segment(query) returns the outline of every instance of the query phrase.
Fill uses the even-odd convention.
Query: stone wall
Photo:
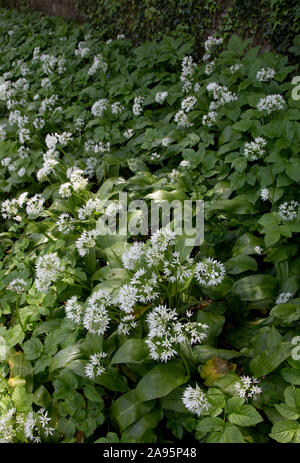
[[[68,18],[77,19],[79,16],[76,10],[74,0],[0,0],[0,6],[6,6],[4,7],[15,6],[15,7],[22,6],[28,6],[35,10],[40,11],[47,15],[52,16],[62,16]]]

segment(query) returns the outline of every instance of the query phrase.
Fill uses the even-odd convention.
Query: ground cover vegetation
[[[300,363],[298,356],[300,307],[299,286],[300,259],[299,254],[300,108],[297,64],[290,64],[288,57],[255,47],[235,35],[226,41],[214,34],[203,42],[204,55],[196,60],[193,42],[169,36],[135,46],[123,33],[101,42],[93,27],[1,9],[0,18],[1,49],[0,54],[0,253],[0,441],[5,442],[174,442],[294,442],[300,442]],[[130,200],[161,201],[205,200],[204,242],[199,246],[187,246],[183,235],[176,234],[172,224],[146,236],[102,235],[101,224],[119,210],[118,194],[126,192]],[[127,220],[139,224],[140,214],[133,210]],[[299,55],[299,41],[296,36],[290,52]]]

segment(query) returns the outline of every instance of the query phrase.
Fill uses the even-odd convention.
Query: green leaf
[[[134,423],[149,412],[153,408],[155,401],[153,400],[145,402],[140,401],[135,389],[124,394],[120,397],[112,404],[111,409],[111,413],[112,417],[116,420],[119,426],[121,432],[123,432],[126,428]]]
[[[278,442],[282,443],[286,443],[292,441],[295,436],[296,433],[299,432],[300,427],[298,423],[295,421],[287,420],[283,420],[278,422],[272,427],[272,430],[270,434],[269,433],[270,437]]]
[[[231,423],[241,426],[253,426],[262,421],[263,421],[262,417],[260,415],[253,406],[249,405],[244,405],[241,407],[233,413],[230,414],[228,418]]]
[[[228,273],[233,274],[238,274],[244,272],[248,270],[256,271],[257,269],[257,263],[255,259],[249,256],[245,255],[241,255],[233,257],[226,262],[226,268],[228,269]]]
[[[291,355],[292,346],[288,343],[281,342],[274,348],[273,348],[271,352],[264,352],[258,355],[251,360],[250,365],[250,371],[255,377],[259,378],[270,373],[274,370]]]
[[[258,274],[245,277],[235,282],[232,289],[233,294],[237,295],[241,300],[252,301],[257,301],[272,298],[276,294],[276,290],[277,282],[275,278],[269,275]]]
[[[24,353],[25,357],[29,360],[33,360],[38,358],[41,354],[43,350],[43,345],[39,339],[35,338],[31,338],[31,339],[25,342],[22,346]]]
[[[206,433],[213,431],[222,431],[224,426],[224,423],[222,419],[217,417],[206,417],[197,422],[196,429],[198,431],[200,431]]]
[[[146,401],[157,398],[163,397],[170,393],[172,390],[185,383],[187,379],[185,375],[185,370],[180,361],[171,361],[166,364],[156,366],[143,377],[138,384],[136,390],[138,396],[141,401]]]
[[[122,434],[121,438],[121,442],[129,442],[132,440],[136,442],[149,442],[149,437],[145,435],[148,430],[156,428],[163,417],[163,413],[161,408],[158,404],[151,412],[147,414],[142,417],[135,423],[128,427]]]
[[[126,363],[141,363],[148,357],[149,359],[149,350],[147,346],[143,340],[139,339],[130,339],[124,343],[118,350],[115,354],[112,359],[111,364]]]

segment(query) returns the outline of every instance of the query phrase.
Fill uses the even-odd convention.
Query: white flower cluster
[[[265,188],[262,188],[260,192],[260,196],[263,201],[266,201],[270,199],[270,192],[268,188],[264,187]]]
[[[179,320],[176,309],[170,309],[165,305],[160,305],[156,307],[148,314],[146,319],[149,331],[146,341],[145,341],[149,348],[151,358],[165,362],[177,355],[178,355],[178,345],[185,343],[192,345],[202,342],[207,336],[206,332],[208,328],[208,325],[202,323],[189,321],[184,323]]]
[[[109,104],[107,99],[100,99],[94,103],[91,109],[91,112],[94,117],[100,117],[102,116],[104,111],[108,108],[108,104]]]
[[[68,234],[74,230],[74,226],[73,221],[74,223],[74,218],[72,218],[70,214],[66,213],[62,213],[59,217],[56,223],[56,225],[58,229],[58,231],[64,234]]]
[[[160,91],[162,92],[157,92],[155,97],[155,101],[160,104],[161,104],[165,101],[168,96],[168,92],[166,91]]]
[[[217,112],[215,111],[209,111],[208,114],[203,115],[202,122],[203,125],[209,127],[213,127],[211,126],[215,125],[217,117]]]
[[[275,111],[283,109],[285,106],[285,101],[283,97],[279,94],[275,94],[273,95],[268,95],[265,97],[261,98],[257,104],[257,110],[261,112],[266,111],[268,115],[269,114]]]
[[[282,203],[279,207],[279,215],[282,220],[282,221],[286,222],[293,221],[298,215],[298,202],[294,200],[290,201],[286,201]]]
[[[86,330],[94,334],[101,335],[105,333],[109,326],[110,318],[108,311],[108,308],[112,306],[112,301],[109,292],[106,290],[98,289],[89,297],[84,305],[77,300],[77,296],[73,296],[67,301],[65,306],[66,316],[77,324],[82,324]]]
[[[165,277],[166,275],[167,280],[173,283],[177,282],[181,284],[185,283],[186,280],[192,276],[192,272],[193,258],[188,258],[184,263],[180,262],[180,257],[179,259],[180,254],[177,252],[172,252],[171,257],[168,259],[163,260],[163,270]]]
[[[199,284],[208,287],[212,287],[222,283],[226,272],[224,265],[218,261],[209,257],[200,262],[196,264],[195,273],[195,277]]]
[[[226,86],[221,86],[215,82],[211,82],[206,87],[207,91],[212,94],[214,101],[211,101],[208,114],[204,115],[202,119],[202,124],[211,127],[215,124],[217,116],[217,112],[216,111],[219,107],[224,105],[235,101],[238,99],[237,95],[229,91]]]
[[[96,245],[96,237],[98,236],[99,232],[96,230],[91,230],[89,231],[84,231],[81,235],[77,240],[75,244],[79,255],[83,257],[87,255],[90,249],[94,248]]]
[[[241,63],[236,63],[232,65],[231,65],[229,69],[230,73],[233,74],[240,70],[243,66]]]
[[[48,415],[48,412],[43,408],[36,413],[30,411],[27,415],[23,413],[17,413],[16,408],[12,408],[5,413],[2,413],[0,417],[0,442],[5,443],[10,443],[17,442],[18,436],[24,433],[26,439],[34,443],[40,443],[43,437],[47,437],[53,434],[54,428],[50,426],[51,419]]]
[[[60,186],[58,191],[59,195],[63,198],[69,198],[72,194],[72,188],[76,193],[85,189],[88,183],[88,179],[84,177],[83,176],[83,170],[79,169],[76,167],[67,170],[67,177],[69,178],[70,182],[65,183]]]
[[[66,62],[65,58],[61,57],[57,57],[52,55],[47,54],[43,54],[36,57],[41,61],[42,67],[44,73],[50,75],[56,72],[59,76],[65,72],[66,68],[65,64]]]
[[[211,101],[209,109],[213,111],[217,109],[221,106],[235,101],[238,99],[237,95],[229,91],[227,87],[226,86],[222,86],[218,84],[215,82],[211,82],[206,87],[208,92],[211,92],[213,97],[215,101]]]
[[[265,147],[267,143],[265,139],[261,137],[257,137],[251,142],[246,142],[244,146],[243,155],[248,159],[252,161],[254,161],[261,157],[265,154],[264,145]]]
[[[262,393],[262,389],[256,385],[259,383],[259,380],[253,377],[252,378],[248,376],[241,376],[234,384],[234,388],[240,397],[245,399],[252,398],[256,399],[255,398]]]
[[[262,68],[257,72],[256,77],[260,82],[267,82],[274,78],[276,72],[275,71],[273,68],[267,67],[269,68]]]
[[[105,368],[103,365],[103,360],[107,355],[107,353],[102,352],[100,353],[96,353],[91,355],[88,362],[85,367],[85,374],[88,378],[92,380],[96,377],[101,375],[105,370]]]
[[[98,198],[94,198],[96,199],[89,199],[85,204],[85,205],[78,210],[78,218],[83,221],[90,217],[95,213],[97,213],[101,212],[102,207],[102,203],[100,199]]]
[[[85,143],[85,149],[87,152],[92,151],[96,154],[98,153],[102,153],[107,152],[110,150],[110,143],[108,142],[106,143],[102,142],[103,141],[97,143],[92,140],[87,140]]]
[[[15,278],[17,279],[13,279],[9,284],[7,288],[9,290],[18,293],[16,294],[21,294],[25,292],[27,285],[27,284],[24,279],[20,278]]]
[[[79,324],[82,322],[83,310],[83,305],[77,301],[77,296],[73,296],[66,302],[65,307],[66,316],[77,324]]]
[[[64,266],[56,253],[50,253],[45,255],[38,258],[35,268],[36,277],[35,284],[38,291],[45,293],[47,293],[52,283],[56,282],[61,275],[64,270]]]
[[[43,212],[45,199],[43,198],[41,194],[37,194],[27,201],[26,208],[26,212],[28,215],[37,216],[42,212]]]
[[[189,122],[188,118],[186,114],[182,109],[175,114],[174,119],[175,122],[179,127],[188,128],[193,126],[193,123]]]
[[[124,268],[128,270],[133,270],[143,255],[144,253],[145,244],[141,242],[136,242],[131,245],[131,246],[128,251],[124,252],[122,255],[122,260]]]
[[[181,63],[182,69],[180,79],[183,83],[183,91],[187,92],[191,90],[193,86],[192,79],[194,73],[197,66],[195,62],[193,60],[192,56],[185,56],[182,61],[182,65]]]
[[[282,292],[277,296],[276,301],[276,305],[283,304],[287,303],[293,296],[293,293],[289,292]]]
[[[93,75],[99,70],[104,73],[107,71],[108,66],[106,62],[104,60],[101,54],[99,54],[94,57],[94,58],[92,66],[90,67],[88,71],[88,75]]]
[[[142,105],[144,101],[144,97],[142,96],[137,96],[134,98],[134,102],[132,110],[134,115],[137,116],[138,116],[143,113],[143,109]]]
[[[128,129],[123,133],[124,137],[128,139],[132,137],[134,133],[134,130],[132,129]]]
[[[200,417],[204,412],[208,411],[209,407],[209,404],[205,394],[200,388],[197,383],[195,387],[189,386],[185,389],[182,398],[183,403],[188,410],[192,413]]]
[[[74,52],[75,56],[80,56],[82,58],[86,57],[89,53],[90,51],[89,47],[87,47],[85,42],[79,42],[78,44],[78,48],[76,48]]]

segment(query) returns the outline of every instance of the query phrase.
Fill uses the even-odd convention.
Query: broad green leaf
[[[138,384],[136,389],[137,395],[141,401],[146,401],[157,398],[163,397],[170,393],[172,390],[185,383],[187,379],[185,375],[185,370],[181,362],[174,360],[165,364],[157,365],[142,378]]]

